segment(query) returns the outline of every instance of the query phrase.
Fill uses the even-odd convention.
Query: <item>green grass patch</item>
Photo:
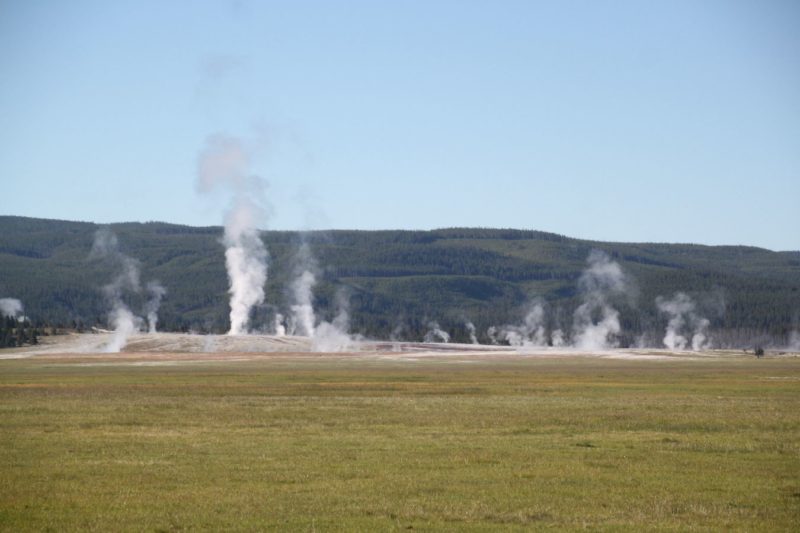
[[[447,530],[458,531],[554,529],[649,530],[793,530],[800,520],[800,360],[649,362],[579,359],[534,359],[463,364],[434,361],[408,363],[312,358],[307,359],[156,367],[56,365],[44,360],[0,361],[0,528],[4,530],[149,530]]]

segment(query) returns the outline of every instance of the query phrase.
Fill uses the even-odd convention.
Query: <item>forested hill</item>
[[[420,339],[435,320],[457,340],[466,340],[465,321],[473,321],[482,341],[489,326],[521,322],[529,303],[538,297],[546,302],[550,326],[568,327],[580,299],[577,282],[592,248],[604,251],[620,264],[631,283],[626,297],[615,303],[622,316],[623,344],[645,337],[657,342],[667,320],[656,309],[655,298],[683,291],[694,298],[701,313],[711,320],[711,331],[717,345],[745,346],[757,343],[783,344],[800,319],[800,252],[777,252],[752,247],[590,242],[537,231],[457,228],[426,231],[330,231],[305,233],[267,231],[262,234],[270,255],[267,304],[255,312],[253,326],[266,328],[275,312],[287,312],[289,304],[288,286],[296,271],[296,256],[301,239],[308,243],[316,260],[320,282],[315,291],[315,306],[325,318],[331,316],[335,291],[345,286],[351,305],[351,331],[375,338],[388,338],[395,329],[406,340]],[[109,306],[101,289],[116,275],[109,263],[89,257],[98,224],[0,216],[0,297],[19,298],[33,323],[74,327],[106,325]],[[228,326],[228,287],[220,227],[192,227],[153,222],[110,224],[122,252],[140,261],[142,281],[157,279],[168,291],[159,314],[159,329],[225,332]],[[144,296],[129,294],[124,297],[135,312],[144,305]]]

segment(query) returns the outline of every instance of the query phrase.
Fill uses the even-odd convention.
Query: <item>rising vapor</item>
[[[470,343],[475,345],[479,344],[476,334],[476,327],[471,321],[467,321],[465,324],[469,337]]]
[[[124,303],[117,301],[109,314],[109,320],[113,330],[113,334],[112,338],[104,348],[103,352],[110,353],[119,353],[125,346],[129,337],[140,330],[143,322],[141,318],[134,315]]]
[[[147,283],[146,288],[149,298],[145,305],[145,312],[147,320],[149,333],[156,333],[157,329],[158,315],[158,311],[160,307],[161,301],[167,291],[158,281],[151,281]]]
[[[286,328],[284,322],[284,315],[278,312],[276,312],[273,319],[273,334],[277,336],[281,337],[286,335]]]
[[[495,345],[499,344],[498,333],[498,328],[495,326],[490,326],[487,330],[486,334],[489,339],[491,344]]]
[[[0,298],[0,317],[6,317],[15,318],[23,314],[23,306],[21,301],[15,298]]]
[[[627,282],[620,265],[614,261],[605,253],[599,250],[592,250],[587,260],[588,266],[579,279],[579,287],[582,294],[583,302],[574,312],[573,321],[573,341],[576,348],[583,350],[603,350],[617,346],[617,337],[621,329],[618,311],[611,306],[609,299],[614,296],[624,294],[627,289]]]
[[[246,334],[249,330],[250,314],[253,307],[264,303],[265,297],[264,288],[267,278],[267,265],[268,253],[260,237],[258,226],[266,218],[265,201],[265,179],[250,173],[250,159],[242,140],[222,135],[212,135],[206,139],[206,144],[198,158],[197,189],[205,194],[221,188],[231,195],[231,202],[224,218],[225,227],[223,241],[225,248],[226,266],[230,287],[230,335]]]
[[[788,349],[795,352],[800,352],[800,331],[791,331],[789,338]]]
[[[432,343],[433,342],[440,342],[447,343],[450,341],[450,337],[449,333],[441,329],[438,322],[433,321],[428,323],[429,331],[425,334],[424,338],[424,342]]]
[[[543,302],[537,300],[530,304],[530,307],[524,318],[523,323],[519,325],[508,325],[502,326],[497,334],[499,339],[508,342],[509,345],[518,348],[534,348],[547,346],[548,342],[545,325],[545,311]]]
[[[314,336],[316,319],[313,307],[313,289],[316,284],[316,277],[314,273],[316,269],[316,263],[312,255],[308,243],[303,241],[295,257],[297,275],[291,284],[292,305],[290,305],[291,313],[291,334],[312,337]]]
[[[697,351],[708,347],[709,343],[708,332],[710,321],[697,313],[695,302],[686,293],[678,292],[670,300],[660,296],[656,298],[656,304],[659,311],[667,315],[669,319],[663,341],[664,346],[671,350],[686,350],[690,345],[692,350]]]
[[[350,349],[355,339],[349,334],[349,300],[345,290],[339,290],[336,294],[335,300],[337,308],[337,312],[332,322],[322,321],[316,326],[312,339],[312,350],[316,352],[341,352]]]
[[[138,261],[120,252],[117,236],[107,228],[101,228],[96,232],[90,258],[98,258],[110,262],[117,273],[111,282],[102,288],[103,292],[111,307],[109,314],[109,321],[113,331],[112,339],[104,349],[105,353],[118,353],[126,344],[129,337],[140,329],[143,323],[141,319],[133,314],[123,299],[124,293],[139,293],[141,289],[139,266]]]
[[[406,329],[406,326],[402,321],[395,326],[390,334],[389,339],[392,342],[401,342],[403,339],[403,334]]]

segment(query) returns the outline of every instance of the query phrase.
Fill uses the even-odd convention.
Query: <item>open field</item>
[[[26,358],[0,360],[0,530],[36,530],[448,530],[607,529],[614,530],[793,530],[800,521],[800,358],[762,358],[736,356],[689,358],[662,356],[622,359],[546,354],[534,357],[505,352],[432,355],[421,353],[285,354],[132,352],[120,354],[43,353]]]

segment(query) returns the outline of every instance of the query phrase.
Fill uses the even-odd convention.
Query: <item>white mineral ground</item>
[[[245,361],[281,357],[342,357],[362,359],[412,361],[442,358],[452,362],[469,362],[492,359],[515,359],[539,357],[549,358],[564,357],[586,357],[659,361],[668,360],[706,360],[711,359],[752,358],[753,354],[740,350],[671,351],[663,349],[619,349],[599,351],[580,351],[573,348],[549,348],[521,349],[505,346],[476,345],[471,344],[374,341],[353,341],[349,351],[336,353],[313,352],[310,338],[297,336],[244,335],[239,336],[172,333],[144,333],[132,335],[120,353],[103,353],[113,334],[103,332],[42,337],[38,346],[0,350],[0,359],[14,359],[34,357],[85,361],[88,365],[92,361],[114,364],[175,364],[208,361]],[[800,357],[800,353],[776,350],[767,352],[767,357]]]

